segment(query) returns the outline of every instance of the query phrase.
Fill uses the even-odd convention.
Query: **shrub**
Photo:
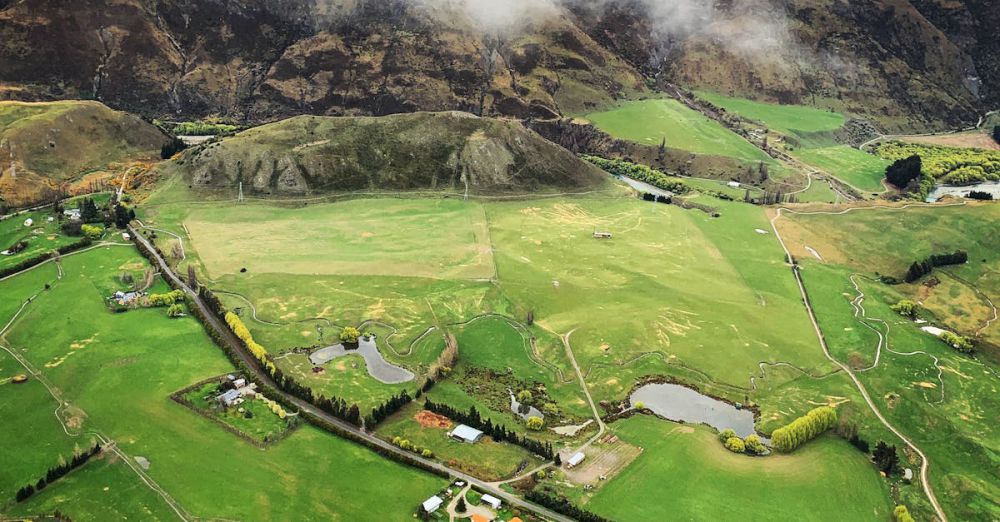
[[[543,418],[537,417],[529,417],[526,421],[527,428],[536,431],[541,430],[544,424]]]
[[[805,415],[796,419],[787,425],[777,429],[772,434],[772,442],[775,448],[783,452],[790,452],[819,435],[836,424],[837,418],[836,410],[831,407],[825,406],[812,409]]]
[[[645,405],[643,401],[638,401],[634,404],[634,408],[637,410],[641,410],[645,409]]]
[[[352,326],[346,326],[340,333],[339,337],[342,343],[349,344],[356,344],[358,341],[358,339],[361,335],[358,329]]]
[[[904,505],[897,505],[893,511],[893,517],[896,522],[914,522],[913,518],[908,511],[907,507]]]
[[[955,334],[949,331],[943,331],[940,337],[941,340],[956,350],[963,353],[970,354],[974,352],[974,345],[971,338]]]
[[[725,447],[729,450],[735,453],[744,453],[746,450],[746,446],[743,440],[735,436],[728,439],[725,443]]]
[[[101,237],[103,233],[103,228],[99,226],[86,224],[81,224],[81,231],[84,236],[90,239],[97,239]]]
[[[737,437],[733,429],[728,428],[719,433],[718,437],[721,442],[726,443],[730,438]]]
[[[904,299],[891,306],[891,309],[903,316],[911,318],[917,317],[918,305],[913,301]]]
[[[690,189],[682,182],[660,171],[641,164],[634,163],[619,159],[607,159],[596,156],[584,155],[583,159],[614,175],[628,177],[677,194],[687,193]],[[648,201],[655,201],[656,197],[651,194],[643,194]]]
[[[167,317],[180,317],[183,313],[184,309],[183,305],[179,304],[174,304],[169,306],[167,310]]]
[[[887,181],[898,188],[904,189],[913,181],[921,176],[922,161],[919,155],[914,154],[905,158],[897,160],[886,168],[885,175]]]
[[[760,455],[766,452],[767,448],[756,434],[751,434],[743,440],[747,454],[748,453]]]

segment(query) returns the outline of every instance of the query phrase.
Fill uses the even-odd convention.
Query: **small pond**
[[[536,417],[544,419],[544,414],[536,408],[532,406],[527,406],[527,411],[522,412],[521,405],[517,400],[512,390],[508,389],[511,401],[511,410],[517,415],[526,420],[531,417]]]
[[[746,409],[739,409],[730,404],[701,394],[689,388],[680,385],[667,383],[653,383],[639,387],[630,397],[631,404],[642,402],[644,406],[658,415],[671,420],[697,424],[707,424],[721,431],[730,428],[741,438],[755,433],[753,411]]]
[[[1000,199],[1000,181],[989,181],[976,184],[959,186],[953,185],[937,185],[926,199],[927,202],[934,202],[946,195],[958,197],[966,197],[970,191],[977,191],[989,193],[993,195],[994,199]]]
[[[414,379],[414,374],[407,369],[391,364],[383,358],[376,345],[375,338],[368,339],[358,338],[359,347],[355,350],[348,350],[341,344],[325,347],[314,352],[309,355],[310,362],[314,365],[321,366],[336,358],[349,354],[358,354],[364,358],[369,375],[385,384],[396,384],[410,381]]]

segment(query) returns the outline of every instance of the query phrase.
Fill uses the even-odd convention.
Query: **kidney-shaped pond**
[[[658,415],[671,420],[699,424],[707,424],[721,431],[730,428],[741,438],[755,433],[753,411],[746,409],[740,409],[728,403],[709,397],[689,388],[680,385],[667,383],[653,383],[642,386],[634,391],[630,398],[632,405],[642,401],[644,406]]]

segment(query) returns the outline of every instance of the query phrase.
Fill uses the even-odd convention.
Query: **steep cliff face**
[[[379,117],[335,117],[301,116],[253,128],[222,140],[185,151],[180,157],[161,166],[167,174],[180,174],[196,189],[235,189],[241,182],[245,192],[267,195],[297,195],[339,191],[376,190],[445,190],[481,194],[587,190],[603,183],[607,178],[600,170],[514,121],[480,118],[465,112],[419,113]]]
[[[668,4],[644,0],[553,0],[509,3],[532,7],[512,29],[487,18],[468,23],[463,0],[268,0],[256,2],[221,0],[9,1],[0,4],[0,99],[97,98],[112,106],[152,116],[218,114],[255,123],[293,114],[385,114],[423,110],[463,110],[485,115],[545,118],[578,112],[629,93],[643,92],[654,79],[762,99],[821,104],[878,119],[887,128],[950,127],[975,120],[979,112],[1000,101],[996,8],[990,0],[725,0],[685,0],[685,4],[711,6],[713,16],[687,21]]]

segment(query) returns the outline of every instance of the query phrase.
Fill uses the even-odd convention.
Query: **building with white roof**
[[[422,503],[422,507],[426,513],[431,513],[437,510],[443,504],[443,500],[439,497],[435,495],[429,498]]]
[[[484,432],[463,424],[456,427],[449,435],[458,440],[468,443],[476,443]]]
[[[578,452],[573,455],[567,460],[567,467],[571,468],[576,466],[580,464],[585,458],[585,454],[582,452]]]
[[[495,510],[499,510],[502,504],[501,500],[489,494],[482,494],[481,501],[491,506]]]

